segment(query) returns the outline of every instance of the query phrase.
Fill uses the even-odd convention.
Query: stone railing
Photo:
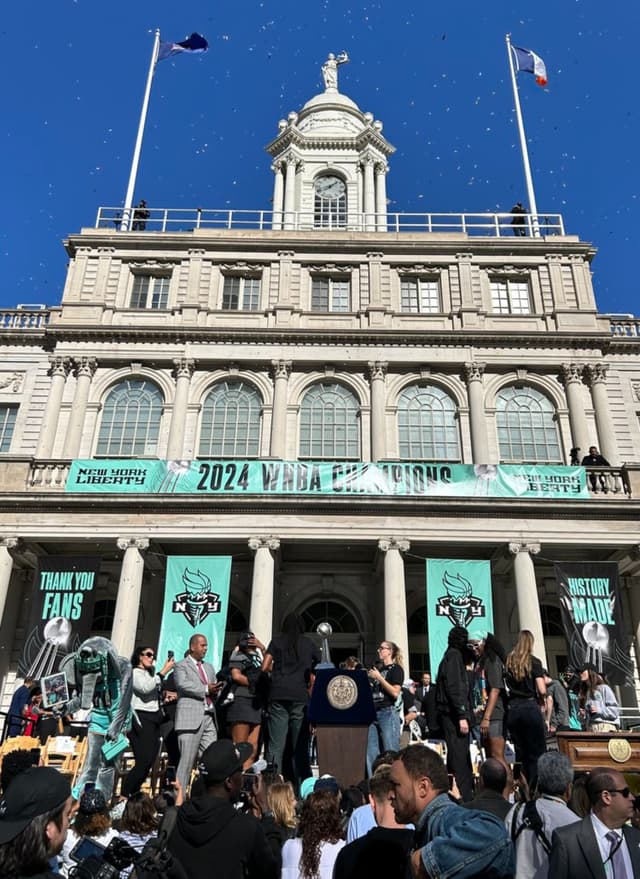
[[[43,329],[48,325],[52,311],[53,310],[48,308],[36,309],[19,309],[0,309],[0,330],[34,330]]]
[[[64,491],[66,480],[69,472],[71,460],[66,460],[47,460],[33,461],[30,470],[28,481],[28,487],[37,490],[45,490]]]
[[[640,338],[640,318],[629,317],[627,318],[616,318],[610,317],[610,331],[612,336],[621,337],[625,337]]]
[[[631,496],[632,490],[630,475],[626,467],[619,468],[607,467],[587,467],[587,487],[592,495],[596,495],[600,496],[605,495],[615,496],[624,495]]]

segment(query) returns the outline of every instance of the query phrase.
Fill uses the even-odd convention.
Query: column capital
[[[599,384],[605,384],[609,367],[607,364],[601,363],[595,363],[585,367],[585,373],[592,387],[593,386]]]
[[[371,361],[367,363],[370,382],[371,381],[378,380],[384,380],[387,373],[388,363],[383,361]]]
[[[475,381],[482,382],[484,372],[486,365],[484,362],[472,361],[464,363],[463,370],[465,379],[468,384]]]
[[[538,543],[517,543],[513,542],[508,544],[509,553],[516,556],[520,553],[528,553],[531,555],[536,555],[540,553],[541,549],[541,545]]]
[[[265,548],[272,551],[277,551],[280,546],[280,539],[271,536],[265,537],[259,536],[261,537],[249,537],[248,544],[249,548],[254,552],[261,548]]]
[[[175,358],[173,361],[174,367],[172,374],[175,380],[182,378],[186,378],[190,380],[195,370],[195,360],[184,357],[182,358]]]
[[[72,364],[70,358],[54,355],[53,355],[48,358],[50,366],[48,374],[53,377],[53,376],[60,375],[66,379],[71,371]]]
[[[292,368],[292,361],[288,360],[273,360],[271,363],[271,372],[274,380],[283,378],[288,380],[290,376]]]
[[[565,385],[575,383],[580,384],[582,383],[582,379],[584,367],[580,364],[572,363],[564,363],[561,367],[561,377]]]
[[[98,366],[98,362],[96,358],[82,356],[78,358],[73,358],[73,371],[76,378],[87,377],[91,380]]]
[[[14,550],[18,547],[21,542],[20,538],[16,536],[12,536],[8,537],[0,538],[0,546],[4,547],[9,551]]]
[[[391,550],[396,550],[401,553],[409,551],[410,546],[410,542],[408,539],[391,537],[392,538],[383,538],[378,540],[378,549],[385,553]]]
[[[133,548],[137,549],[141,553],[145,551],[149,548],[150,541],[146,538],[132,538],[122,537],[117,539],[117,548],[122,551],[126,551],[128,549]]]

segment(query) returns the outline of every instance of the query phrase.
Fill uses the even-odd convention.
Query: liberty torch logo
[[[185,567],[181,578],[186,591],[176,594],[172,607],[172,613],[182,613],[194,629],[198,627],[210,613],[220,613],[221,606],[220,595],[211,591],[211,579],[200,570],[192,571]]]
[[[446,570],[441,581],[447,593],[436,600],[436,616],[447,616],[453,626],[457,625],[467,627],[476,617],[484,617],[486,613],[485,607],[481,599],[472,595],[472,584],[460,574],[456,573],[451,575]]]

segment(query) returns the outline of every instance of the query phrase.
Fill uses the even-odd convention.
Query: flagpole
[[[510,34],[506,34],[506,41],[512,84],[516,116],[519,134],[520,142],[529,207],[529,211],[532,216],[532,233],[533,237],[540,237],[537,208],[526,140],[515,70],[513,60],[513,56],[510,39]]]
[[[160,43],[160,29],[156,28],[151,58],[143,100],[129,178],[124,205],[122,221],[120,231],[129,231],[131,223],[131,217],[135,187],[148,108],[151,90]]]

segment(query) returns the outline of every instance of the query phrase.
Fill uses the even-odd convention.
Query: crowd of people
[[[133,717],[129,735],[134,763],[123,778],[120,794],[108,802],[99,784],[89,783],[74,801],[67,780],[53,768],[33,766],[34,749],[7,755],[2,763],[0,815],[0,876],[10,878],[76,876],[91,841],[93,856],[114,866],[112,876],[137,877],[135,863],[164,832],[169,860],[190,877],[206,879],[340,879],[360,875],[395,877],[574,877],[600,858],[605,876],[627,879],[640,874],[640,798],[620,771],[604,767],[577,776],[568,758],[550,747],[554,732],[576,728],[605,734],[619,729],[619,709],[613,690],[592,667],[553,679],[535,655],[533,634],[523,630],[509,653],[492,634],[473,641],[462,626],[453,626],[434,681],[426,671],[418,683],[407,677],[399,647],[389,639],[380,642],[377,661],[366,669],[376,716],[369,730],[361,783],[343,790],[333,776],[314,777],[311,769],[307,707],[319,653],[296,614],[288,615],[281,631],[265,646],[253,632],[243,633],[223,673],[206,661],[207,638],[194,633],[183,659],[176,662],[172,653],[160,666],[153,646],[139,646],[133,654]],[[162,740],[172,757],[176,778],[168,771],[154,800],[144,789]],[[31,697],[22,693],[24,722],[28,722]],[[350,657],[343,667],[358,668],[358,660]]]

